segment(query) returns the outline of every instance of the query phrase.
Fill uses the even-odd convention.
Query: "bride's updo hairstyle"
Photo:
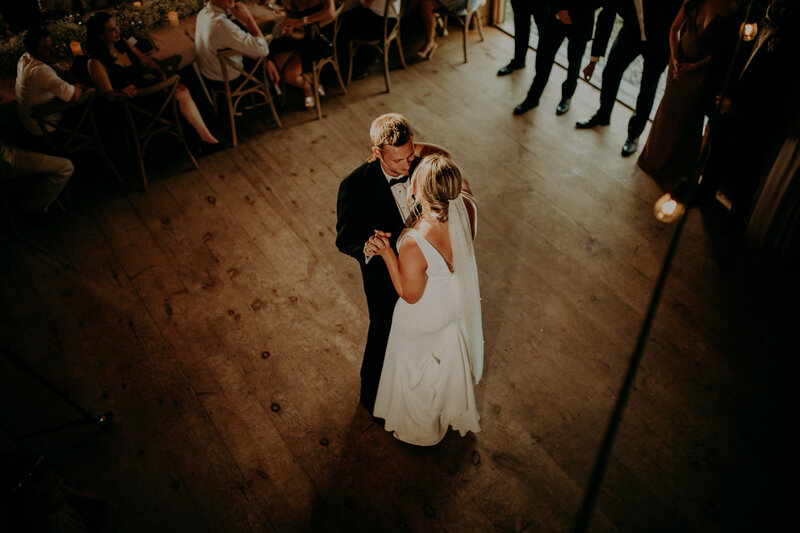
[[[439,222],[447,222],[449,202],[457,197],[461,191],[462,181],[462,174],[458,165],[446,156],[441,154],[435,154],[424,157],[412,174],[409,192],[418,190],[420,197],[416,197],[412,205],[412,212],[416,212],[417,205],[423,203],[430,207],[431,212]]]

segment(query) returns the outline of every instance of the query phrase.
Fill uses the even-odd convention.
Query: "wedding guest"
[[[100,93],[109,100],[125,99],[136,96],[137,90],[158,82],[146,80],[143,76],[143,69],[148,68],[158,71],[163,79],[167,78],[153,57],[145,55],[122,39],[114,18],[108,12],[98,12],[91,16],[87,23],[87,46],[89,55],[88,68],[92,80]],[[175,94],[180,111],[199,136],[201,141],[209,145],[216,145],[218,141],[206,125],[186,85],[179,84]]]
[[[438,46],[436,39],[436,19],[435,10],[443,7],[453,11],[459,11],[465,9],[467,5],[467,0],[421,0],[420,7],[426,37],[426,41],[422,48],[417,52],[418,57],[427,60],[432,58]]]
[[[577,129],[588,129],[609,124],[612,110],[615,104],[623,74],[638,56],[644,58],[636,105],[628,124],[627,137],[621,151],[623,158],[632,155],[638,147],[638,140],[649,119],[661,75],[667,66],[670,57],[669,42],[669,29],[683,0],[607,0],[597,19],[591,50],[591,60],[583,71],[586,79],[590,80],[600,57],[604,56],[617,14],[622,18],[623,24],[613,44],[606,64],[603,70],[599,110],[589,119],[575,123]]]
[[[743,52],[728,91],[720,103],[720,116],[708,135],[708,154],[699,191],[699,200],[713,200],[718,188],[724,187],[732,205],[730,220],[732,229],[744,228],[764,172],[777,147],[786,136],[796,116],[799,83],[794,73],[786,67],[791,64],[800,48],[800,8],[788,0],[772,0],[762,18],[758,21],[756,38],[743,46]],[[765,102],[782,112],[765,112]]]
[[[21,205],[26,211],[36,214],[45,214],[67,184],[74,171],[74,166],[69,159],[26,150],[0,141],[0,181],[18,181],[23,194]]]
[[[267,40],[246,5],[232,0],[210,0],[198,14],[196,19],[195,38],[196,60],[202,76],[213,84],[223,84],[226,73],[229,80],[235,80],[241,76],[239,72],[226,65],[224,72],[217,55],[219,51],[230,49],[242,54],[229,57],[230,61],[239,68],[243,68],[246,56],[255,57],[267,57],[270,52]],[[266,64],[267,73],[271,82],[276,85],[280,79],[276,64],[269,59]]]
[[[591,36],[595,10],[599,7],[599,0],[555,0],[553,3],[554,19],[539,26],[540,35],[535,64],[535,76],[525,98],[513,111],[513,115],[520,115],[538,106],[540,98],[550,76],[557,52],[565,38],[568,40],[568,58],[567,79],[563,82],[561,99],[556,109],[556,115],[563,115],[569,110],[571,98],[577,87],[580,65],[587,43]]]
[[[483,338],[481,320],[480,295],[473,243],[475,220],[469,213],[476,214],[469,187],[458,166],[442,154],[425,156],[412,175],[408,199],[420,208],[412,226],[404,231],[396,242],[397,254],[389,243],[389,235],[379,230],[369,242],[377,247],[400,299],[396,302],[373,416],[385,419],[385,430],[393,432],[395,438],[414,445],[428,446],[440,443],[450,426],[462,434],[481,431],[473,386],[481,378],[483,361]]]
[[[531,15],[536,23],[540,38],[545,21],[544,17],[549,13],[549,0],[510,0],[514,18],[514,54],[511,61],[497,72],[497,76],[505,76],[525,67],[527,52],[528,52],[531,28]]]
[[[357,6],[343,13],[341,25],[339,32],[339,43],[346,54],[349,49],[349,43],[353,40],[370,41],[381,40],[384,36],[384,17],[387,7],[387,0],[360,0]],[[367,65],[371,58],[356,56],[353,60],[353,78],[361,79],[367,76]],[[386,30],[387,34],[394,29],[401,6],[401,0],[392,0],[388,5],[388,12],[389,20]],[[361,47],[356,51],[365,54],[372,52],[372,48]]]
[[[39,123],[29,115],[33,107],[57,99],[67,102],[78,100],[82,93],[82,86],[65,81],[54,68],[58,58],[49,31],[43,26],[35,25],[28,29],[23,38],[23,44],[26,50],[17,63],[17,74],[15,86],[18,114],[20,122],[27,132],[35,136],[43,135]],[[62,117],[58,115],[48,117],[48,122],[58,123]],[[54,126],[47,126],[49,131],[54,131]]]
[[[719,93],[730,58],[730,52],[735,44],[737,27],[734,18],[740,0],[687,0],[680,9],[670,28],[670,65],[666,88],[654,120],[644,149],[638,160],[638,165],[646,172],[657,179],[668,180],[686,178],[699,162],[705,116],[713,109],[714,97]]]
[[[315,33],[312,26],[318,23],[330,20],[335,16],[334,0],[282,0],[286,11],[286,18],[279,23],[281,36],[271,43],[272,56],[279,70],[281,78],[288,84],[303,91],[305,108],[310,109],[316,106],[313,94],[312,62],[330,56],[333,52],[333,46],[325,37]],[[320,83],[318,87],[320,96],[325,96],[324,89]]]

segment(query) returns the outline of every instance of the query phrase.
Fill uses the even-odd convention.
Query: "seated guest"
[[[39,214],[47,213],[49,207],[57,198],[73,174],[74,168],[72,162],[68,159],[25,150],[15,146],[10,146],[0,140],[0,181],[13,180],[24,180],[23,186],[24,194],[21,204],[24,209],[32,213]]]
[[[114,100],[134,97],[138,89],[154,84],[143,77],[143,67],[158,70],[162,77],[166,77],[154,59],[141,53],[138,49],[129,45],[127,41],[121,39],[119,30],[113,17],[108,12],[98,12],[91,16],[87,23],[87,46],[90,59],[88,63],[89,73],[93,82],[103,96],[110,100]],[[217,144],[218,140],[209,131],[199,111],[186,86],[179,84],[175,96],[182,114],[198,134],[202,142],[209,144]]]
[[[214,82],[223,82],[225,78],[217,53],[228,48],[254,58],[268,56],[270,51],[268,43],[249,10],[243,3],[232,0],[210,0],[197,16],[195,35],[196,60],[203,77]],[[276,85],[279,81],[278,71],[273,61],[268,60],[266,65],[269,78]],[[240,76],[239,72],[225,65],[229,81]],[[241,55],[229,58],[238,68],[243,68],[244,59]],[[235,21],[227,17],[229,11]]]
[[[17,65],[17,73],[15,89],[18,108],[19,119],[26,131],[33,135],[38,136],[43,134],[37,121],[30,116],[33,107],[50,101],[57,98],[66,102],[77,101],[82,93],[81,85],[73,85],[62,79],[53,67],[57,58],[51,37],[47,29],[37,25],[30,28],[23,37],[23,44],[26,51],[20,58]],[[57,124],[60,120],[61,116],[52,116],[47,119]],[[48,131],[53,131],[54,127],[48,126]]]
[[[417,53],[419,57],[427,60],[431,58],[435,52],[438,45],[435,40],[436,34],[436,20],[434,11],[439,8],[444,7],[452,11],[459,11],[465,8],[467,4],[467,0],[421,0],[421,12],[426,35],[426,42],[423,46]]]
[[[334,18],[335,8],[333,0],[283,0],[282,4],[286,9],[286,18],[280,22],[278,31],[285,34],[271,43],[272,54],[279,69],[281,78],[288,84],[303,90],[305,98],[305,106],[308,110],[316,105],[313,96],[312,78],[310,74],[312,61],[320,58],[320,54],[332,54],[332,48],[325,51],[326,41],[312,36],[311,25]],[[319,90],[321,97],[326,93],[320,84]]]
[[[340,41],[346,53],[349,48],[349,44],[352,40],[373,41],[383,39],[384,14],[386,9],[387,0],[360,0],[360,4],[350,10],[343,13],[339,36]],[[392,0],[388,14],[391,19],[387,28],[387,32],[391,32],[396,22],[396,16],[400,13],[401,4],[400,0]],[[366,76],[366,58],[358,61],[354,57],[353,75],[357,80]],[[373,51],[370,47],[364,51]]]

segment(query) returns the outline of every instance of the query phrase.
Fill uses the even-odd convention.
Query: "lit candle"
[[[74,41],[70,43],[70,48],[73,55],[74,56],[78,56],[83,54],[82,50],[81,43],[76,41]]]
[[[758,30],[757,25],[754,21],[753,23],[743,23],[740,30],[743,41],[752,41],[756,37]]]
[[[137,8],[141,8],[142,6],[142,2],[140,1],[135,1],[132,3],[133,7]]]
[[[659,198],[654,207],[654,214],[657,219],[662,222],[667,223],[673,222],[682,216],[685,210],[684,205],[672,198],[670,193],[667,193]]]
[[[179,20],[178,13],[175,11],[171,11],[167,13],[168,19],[171,26],[178,26],[179,24]]]

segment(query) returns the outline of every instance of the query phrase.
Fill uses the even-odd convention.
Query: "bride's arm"
[[[427,282],[427,262],[419,247],[413,238],[405,239],[401,242],[399,249],[399,259],[389,244],[387,239],[376,236],[369,240],[381,249],[379,253],[384,260],[396,291],[401,298],[411,304],[416,303],[423,295]]]

